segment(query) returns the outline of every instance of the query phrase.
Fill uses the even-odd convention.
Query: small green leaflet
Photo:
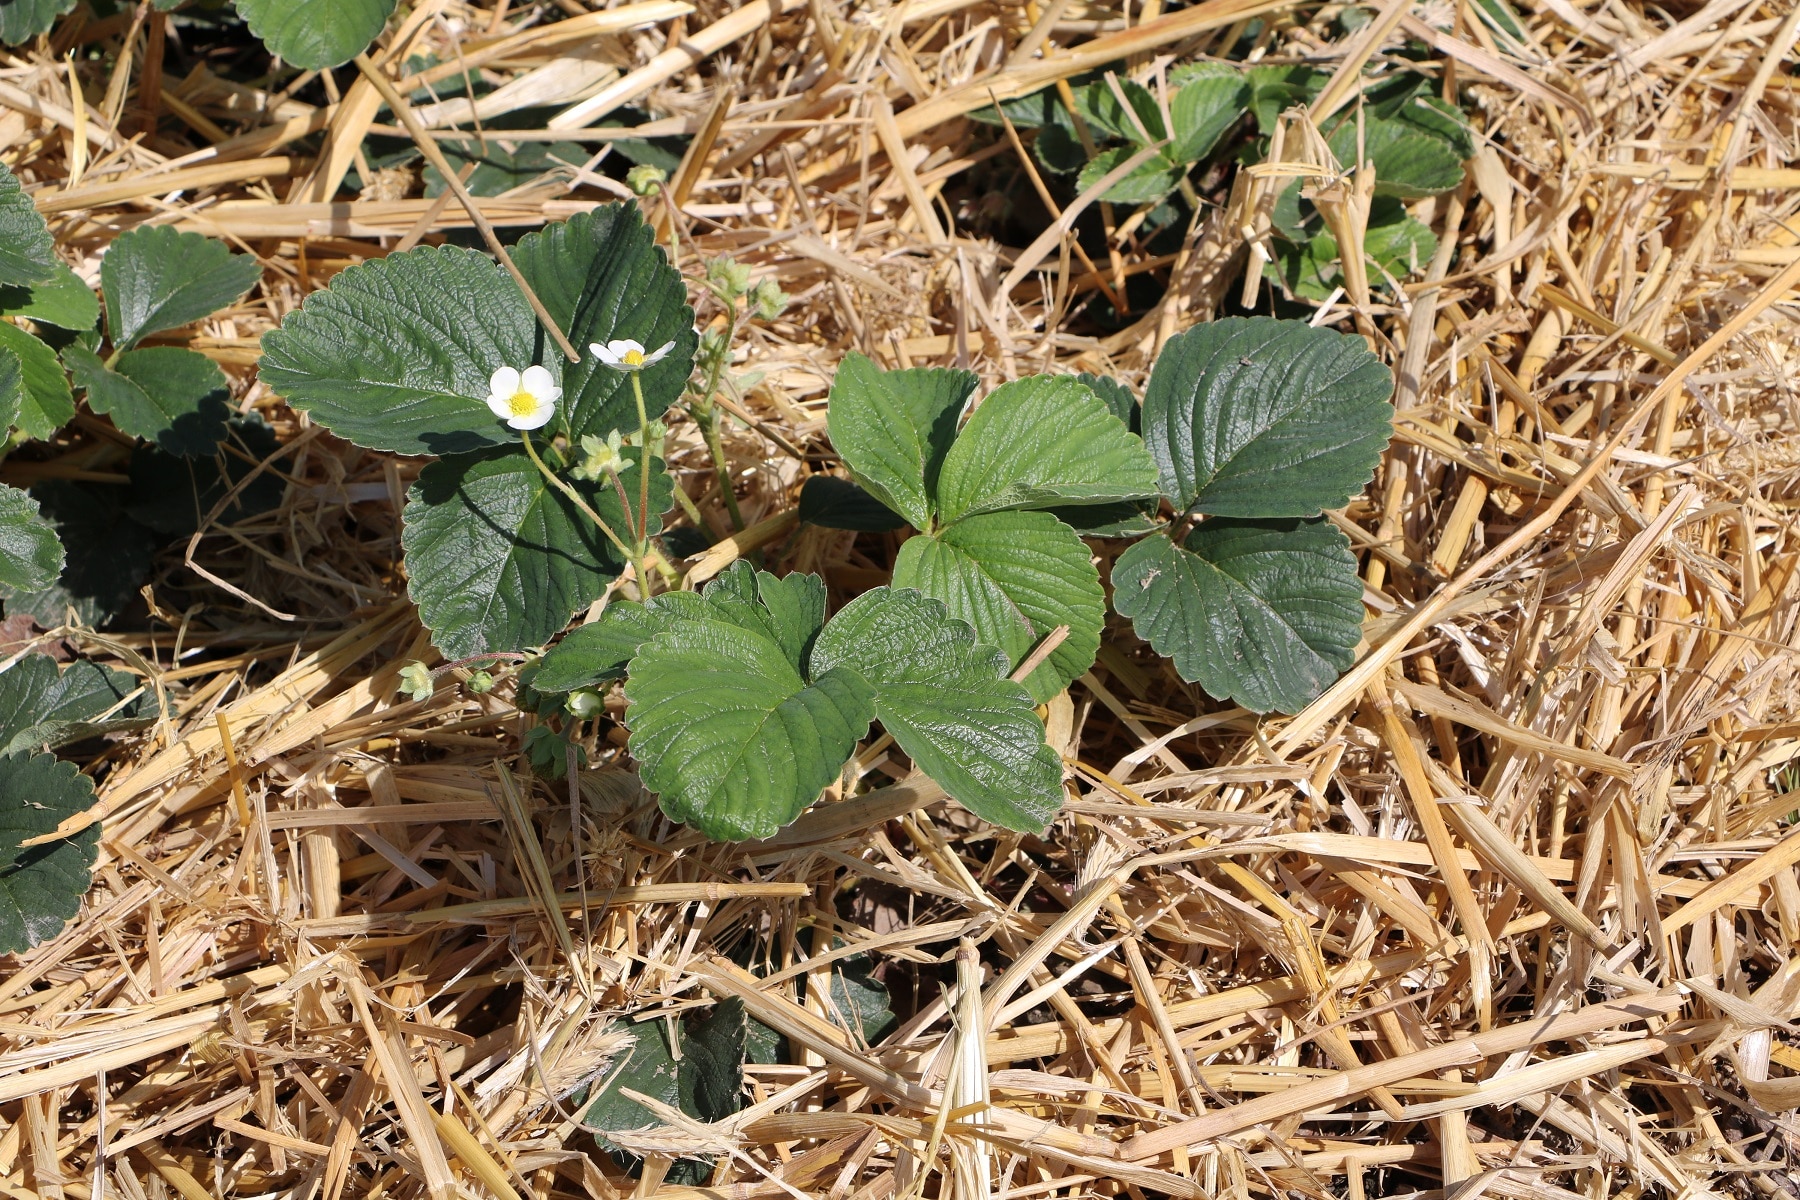
[[[62,820],[90,809],[96,800],[93,784],[73,763],[60,762],[53,755],[16,752],[0,758],[0,954],[22,952],[56,935],[76,913],[89,884],[101,827],[97,823],[68,838],[27,848],[21,842],[56,830]]]
[[[857,479],[875,498],[919,529],[927,526],[940,470],[956,433],[959,415],[980,381],[971,372],[926,368],[884,372],[862,354],[851,352],[842,360],[831,389],[827,420],[832,443]]]
[[[1462,156],[1457,147],[1438,132],[1406,120],[1365,117],[1360,131],[1362,152],[1375,171],[1375,195],[1412,199],[1438,194],[1456,188],[1463,180]],[[1339,163],[1348,169],[1358,161],[1358,126],[1353,113],[1341,118],[1326,140]]]
[[[1172,160],[1165,152],[1159,152],[1151,155],[1108,188],[1101,196],[1106,202],[1122,204],[1148,204],[1161,199],[1178,186],[1187,169],[1186,164]],[[1100,151],[1081,168],[1077,181],[1078,191],[1085,192],[1099,185],[1103,178],[1143,149],[1133,142]]]
[[[180,232],[169,226],[140,226],[115,238],[101,262],[101,280],[107,308],[109,333],[116,348],[129,349],[145,335],[195,322],[240,300],[261,277],[260,264],[252,256],[232,254],[222,242],[197,234]]]
[[[224,437],[229,415],[229,384],[222,370],[206,356],[183,348],[157,347],[124,352],[110,369],[94,354],[73,344],[64,351],[63,359],[76,385],[84,390],[91,410],[110,417],[118,430],[154,443],[166,452],[186,459],[210,455]]]
[[[1406,214],[1396,201],[1382,199],[1373,204],[1364,243],[1365,258],[1370,262],[1370,286],[1383,286],[1387,275],[1399,280],[1424,267],[1435,253],[1437,242],[1427,226]],[[1265,274],[1281,280],[1295,297],[1322,303],[1342,282],[1340,255],[1337,243],[1328,231],[1320,231],[1307,240],[1299,243],[1277,238],[1277,259],[1265,266]]]
[[[1113,568],[1114,607],[1157,652],[1172,660],[1179,674],[1214,695],[1256,711],[1298,712],[1353,663],[1361,635],[1362,587],[1346,537],[1323,519],[1254,521],[1217,518],[1204,521],[1179,547],[1162,535],[1145,538],[1121,555]]]
[[[1125,140],[1139,146],[1156,144],[1167,137],[1163,114],[1155,96],[1148,88],[1128,78],[1116,76],[1113,81],[1098,79],[1077,93],[1078,105],[1091,130],[1106,137]],[[1129,109],[1119,102],[1121,94],[1130,105]]]
[[[108,732],[145,727],[155,718],[156,701],[134,676],[79,659],[60,669],[48,655],[30,654],[0,673],[0,755],[54,748]]]
[[[18,179],[4,163],[0,163],[0,286],[30,285],[50,278],[58,264],[47,225]],[[24,22],[13,7],[21,0],[0,0],[0,42],[18,43],[42,30],[22,31]],[[58,11],[68,11],[73,2],[56,9],[46,6],[45,28]],[[33,0],[24,0],[25,7],[29,8]]]
[[[1144,439],[1161,472],[1163,491],[1178,509],[1224,516],[1308,516],[1340,506],[1366,485],[1391,435],[1392,374],[1359,339],[1291,320],[1231,318],[1197,326],[1169,340],[1157,359],[1143,400]]]
[[[340,66],[368,48],[383,29],[395,6],[395,0],[237,0],[238,10],[256,37],[288,64],[308,70],[323,70]]]
[[[15,419],[16,426],[29,440],[46,440],[75,416],[75,404],[67,376],[54,351],[42,341],[16,326],[0,320],[0,350],[8,351],[18,358],[23,368],[25,391],[21,407]]]
[[[1175,90],[1169,106],[1174,138],[1169,153],[1174,160],[1186,164],[1198,162],[1210,155],[1224,134],[1239,121],[1247,109],[1250,95],[1250,86],[1240,69],[1225,63],[1197,63],[1171,69],[1168,82]]]
[[[0,485],[0,595],[9,596],[40,591],[54,584],[64,565],[64,550],[55,528],[40,515],[38,501],[25,492],[7,485]]]
[[[68,330],[83,331],[92,329],[98,323],[99,305],[94,293],[70,268],[57,263],[48,279],[34,284],[0,287],[0,317],[24,317]]]
[[[479,454],[448,457],[425,468],[409,492],[403,537],[411,595],[434,642],[447,658],[458,659],[492,651],[517,651],[544,644],[566,625],[573,613],[597,600],[607,582],[624,570],[617,551],[589,519],[550,486],[520,448],[510,447]],[[608,484],[572,484],[623,539],[628,526],[616,490]],[[672,482],[658,459],[653,461],[651,533],[672,498]],[[624,472],[632,505],[637,505],[639,464]]]

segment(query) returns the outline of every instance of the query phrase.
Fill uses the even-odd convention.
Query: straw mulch
[[[1416,206],[1443,248],[1398,295],[1378,289],[1362,322],[1399,377],[1395,441],[1371,489],[1340,520],[1365,551],[1369,627],[1360,666],[1300,716],[1257,720],[1188,688],[1122,630],[1048,721],[1071,766],[1068,810],[1044,839],[1002,834],[941,801],[880,743],[859,759],[860,784],[765,845],[714,846],[664,821],[627,772],[618,729],[592,746],[574,839],[569,794],[526,771],[510,683],[477,696],[452,672],[423,704],[396,694],[397,668],[430,652],[398,575],[398,506],[418,463],[360,451],[311,428],[256,382],[257,337],[345,265],[470,224],[459,206],[420,199],[416,176],[372,171],[339,196],[368,132],[398,133],[351,70],[328,107],[161,69],[162,19],[65,20],[50,44],[0,60],[0,145],[84,271],[119,230],[156,220],[230,239],[265,262],[264,287],[193,337],[283,436],[284,507],[164,555],[133,629],[39,635],[144,675],[166,715],[91,763],[106,814],[99,869],[78,921],[31,953],[0,961],[0,1190],[21,1197],[701,1196],[664,1178],[672,1155],[716,1155],[706,1196],[884,1200],[921,1196],[1799,1196],[1800,843],[1794,786],[1800,409],[1793,369],[1800,244],[1799,10],[1757,0],[1651,5],[1524,0],[1525,42],[1500,48],[1468,11],[1382,4],[1360,43],[1292,0],[1031,4],[962,0],[645,3],[586,17],[587,5],[433,1],[391,26],[378,62],[427,51],[594,119],[629,101],[692,142],[676,188],[689,253],[732,253],[797,296],[784,319],[748,332],[740,370],[760,373],[726,442],[748,535],[690,566],[698,576],[759,545],[783,568],[822,571],[840,599],[881,580],[889,541],[792,527],[798,482],[828,465],[823,411],[835,361],[854,347],[890,365],[966,364],[995,380],[1043,370],[1105,370],[1140,383],[1162,340],[1232,304],[1256,209],[1209,209],[1171,260],[1122,235],[1102,276],[1154,275],[1164,297],[1111,335],[1078,320],[1102,283],[1052,237],[1035,262],[989,233],[995,211],[1047,222],[1017,147],[963,112],[1123,57],[1139,68],[1219,49],[1260,16],[1264,56],[1350,69],[1429,36],[1429,65],[1471,100],[1484,145],[1461,190]],[[645,1134],[649,1166],[634,1180],[582,1132],[575,1097],[621,1056],[613,1018],[674,1019],[734,995],[790,1041],[793,1065],[750,1066],[739,1119]],[[624,191],[591,160],[481,205],[499,227],[537,226]],[[119,438],[84,418],[40,461],[6,463],[0,479],[121,478]],[[850,954],[870,955],[901,1022],[871,1047],[827,986]],[[718,530],[730,529],[698,437],[680,425],[682,482]],[[113,73],[84,51],[130,38],[135,57]],[[1320,320],[1356,329],[1343,299]]]

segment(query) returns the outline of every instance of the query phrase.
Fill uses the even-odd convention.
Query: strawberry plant
[[[396,8],[396,0],[236,0],[237,13],[270,52],[293,66],[312,71],[341,66],[366,49],[384,27]],[[0,0],[0,44],[18,45],[49,31],[58,17],[73,10],[77,0]],[[156,9],[166,11],[177,7],[183,0],[154,0]]]

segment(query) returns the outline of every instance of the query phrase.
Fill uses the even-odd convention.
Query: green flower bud
[[[468,691],[475,694],[484,694],[490,692],[494,686],[495,681],[491,673],[484,670],[473,671],[465,685]]]
[[[638,196],[648,196],[659,192],[668,181],[668,173],[661,168],[645,164],[632,167],[627,173],[626,184]]]
[[[771,278],[764,278],[749,292],[749,301],[752,313],[759,319],[765,321],[773,321],[785,311],[792,298]]]
[[[592,689],[583,689],[570,693],[565,703],[566,710],[574,717],[585,720],[598,716],[604,709],[604,703],[598,692]]]
[[[720,256],[707,262],[707,281],[717,295],[729,303],[746,294],[750,289],[750,270],[748,266],[737,262],[728,256]]]
[[[435,687],[431,672],[422,662],[413,661],[404,666],[399,673],[400,691],[416,703],[428,700],[434,695]]]
[[[591,482],[599,480],[609,473],[622,473],[634,464],[623,455],[624,440],[620,432],[615,430],[603,441],[595,435],[583,435],[580,440],[582,459],[569,470],[571,475],[578,479]]]

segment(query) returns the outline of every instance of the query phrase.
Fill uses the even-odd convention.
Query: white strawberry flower
[[[603,363],[613,369],[628,373],[638,372],[659,362],[668,355],[675,345],[674,339],[669,341],[653,352],[646,353],[644,346],[635,340],[623,339],[604,344],[590,342],[589,349]]]
[[[490,380],[490,395],[487,400],[489,408],[514,429],[525,430],[537,429],[548,423],[555,414],[557,402],[563,394],[563,389],[555,385],[549,370],[535,364],[522,372],[512,367],[502,367],[495,371]]]

